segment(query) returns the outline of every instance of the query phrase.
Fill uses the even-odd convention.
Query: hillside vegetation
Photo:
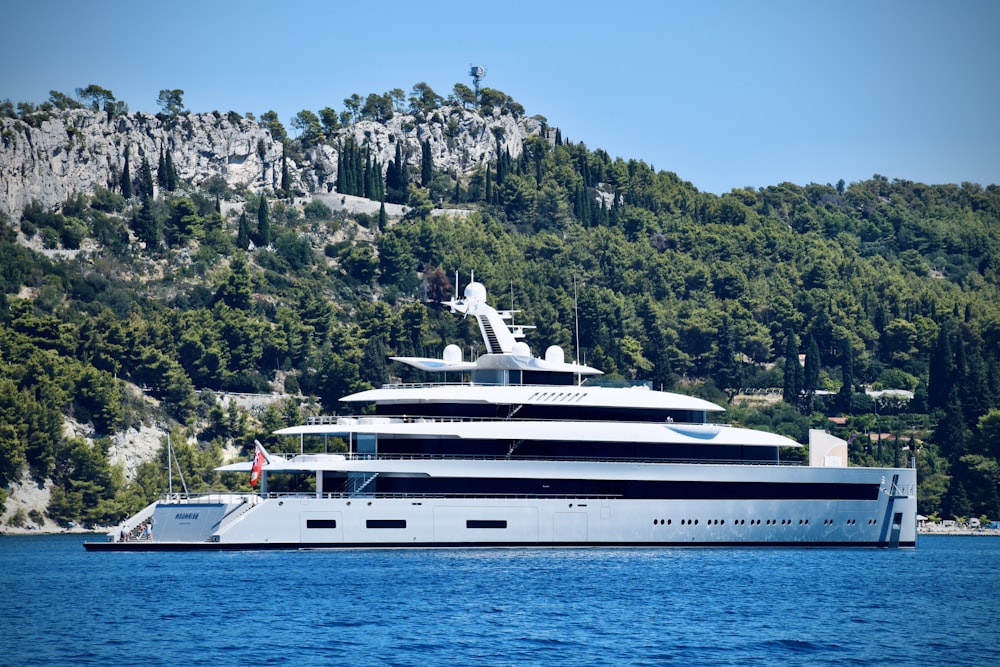
[[[412,369],[388,361],[391,355],[439,356],[447,342],[482,352],[478,329],[435,305],[453,294],[456,271],[486,284],[493,302],[523,310],[518,321],[538,327],[527,338],[536,354],[552,343],[614,377],[649,380],[655,387],[699,394],[729,407],[722,420],[784,433],[804,443],[808,428],[825,428],[848,440],[854,464],[918,465],[921,514],[1000,517],[1000,186],[929,185],[875,175],[866,182],[775,186],[716,195],[701,192],[674,174],[565,140],[541,118],[517,150],[495,150],[496,159],[442,170],[427,142],[414,151],[400,142],[385,165],[374,157],[358,125],[397,122],[428,136],[457,116],[522,117],[523,109],[504,94],[486,89],[477,109],[460,83],[447,101],[418,83],[405,110],[397,93],[345,100],[345,112],[301,112],[293,121],[299,137],[290,139],[274,114],[259,121],[284,148],[286,171],[274,187],[233,189],[220,177],[189,184],[173,170],[169,149],[157,164],[131,164],[106,186],[72,196],[54,210],[34,202],[0,226],[0,483],[7,484],[25,472],[55,484],[46,518],[61,524],[109,525],[166,489],[166,451],[128,476],[107,458],[112,435],[146,424],[171,424],[174,447],[190,490],[243,486],[247,480],[217,477],[225,446],[251,447],[254,437],[281,450],[271,431],[313,414],[342,412],[339,396],[397,378],[415,382]],[[336,192],[309,193],[309,153],[321,145],[337,154]],[[6,115],[30,126],[79,104],[55,94],[49,104],[0,105]],[[227,396],[234,392],[283,394],[264,409],[249,411]],[[369,213],[351,213],[338,204],[343,194],[374,199]],[[66,437],[65,418],[90,425],[93,438]],[[782,401],[750,405],[741,398],[772,387]],[[100,114],[128,114],[114,98]],[[869,390],[911,390],[913,400]],[[401,204],[404,215],[391,216],[380,202]],[[466,140],[456,123],[451,140]]]

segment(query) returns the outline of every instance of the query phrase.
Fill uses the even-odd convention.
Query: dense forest
[[[486,284],[494,302],[519,308],[535,353],[554,343],[613,377],[646,380],[656,387],[700,395],[728,407],[721,420],[783,433],[805,443],[808,428],[824,428],[849,441],[853,464],[918,465],[920,513],[939,517],[1000,516],[1000,185],[928,185],[876,175],[863,182],[738,189],[720,196],[701,192],[675,174],[563,139],[557,128],[527,138],[522,151],[462,173],[437,170],[429,147],[379,166],[364,146],[339,133],[352,123],[406,113],[414,123],[447,122],[452,107],[519,116],[524,110],[505,94],[485,88],[478,99],[461,83],[447,99],[418,83],[407,100],[401,91],[344,100],[344,111],[300,112],[291,122],[299,134],[292,139],[272,111],[259,119],[292,157],[323,141],[338,149],[337,192],[406,205],[406,215],[344,213],[289,187],[232,192],[221,177],[194,185],[176,177],[167,151],[157,164],[127,165],[117,183],[72,197],[56,211],[34,204],[0,225],[0,487],[24,473],[56,484],[44,520],[109,526],[166,490],[166,449],[128,478],[107,459],[111,435],[145,424],[165,424],[191,491],[247,484],[214,472],[228,446],[250,447],[255,437],[280,450],[272,431],[316,413],[340,413],[339,396],[395,379],[418,380],[411,369],[388,361],[391,355],[438,356],[450,341],[482,352],[478,331],[436,304],[454,293],[457,270]],[[56,91],[44,105],[0,103],[0,114],[31,124],[63,109],[89,105],[108,113],[129,113],[111,93],[93,85],[73,98]],[[281,393],[282,399],[252,413],[220,397],[231,392]],[[185,114],[180,90],[161,93],[163,113]],[[63,432],[66,418],[91,426],[94,438],[69,437]],[[766,389],[781,401],[744,401]]]

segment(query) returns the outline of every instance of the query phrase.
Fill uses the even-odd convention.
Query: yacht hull
[[[902,469],[896,488],[880,486],[875,498],[862,500],[700,499],[636,499],[589,497],[527,498],[338,496],[282,495],[238,497],[214,501],[196,498],[158,502],[150,513],[156,530],[152,538],[123,541],[110,534],[108,541],[84,543],[92,551],[125,550],[147,551],[369,548],[620,547],[910,547],[916,546],[915,505],[915,477],[914,471]]]

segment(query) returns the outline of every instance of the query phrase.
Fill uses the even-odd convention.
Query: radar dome
[[[545,360],[548,362],[562,364],[565,360],[564,352],[560,346],[554,345],[548,347],[545,353]]]
[[[470,282],[465,289],[464,294],[466,299],[485,303],[487,294],[485,286],[478,282]]]
[[[528,344],[522,341],[518,341],[512,346],[512,351],[515,356],[522,357],[530,357],[531,353],[530,348]]]
[[[443,361],[450,363],[461,363],[463,359],[462,350],[458,345],[450,344],[444,348],[443,355]]]

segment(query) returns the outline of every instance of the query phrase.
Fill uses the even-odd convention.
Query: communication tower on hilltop
[[[470,66],[470,70],[469,75],[472,77],[474,85],[475,103],[477,108],[479,104],[479,99],[480,81],[486,76],[486,71],[483,67],[475,66]]]

